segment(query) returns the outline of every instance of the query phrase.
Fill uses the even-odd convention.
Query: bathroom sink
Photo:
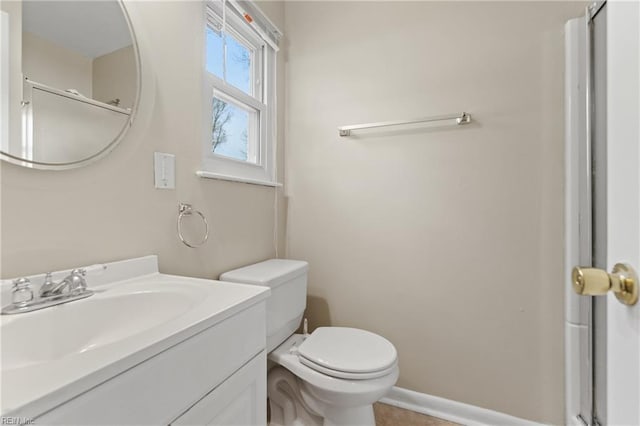
[[[218,281],[169,275],[159,273],[156,255],[108,264],[106,270],[98,276],[87,276],[88,288],[96,293],[90,297],[30,312],[0,316],[0,390],[0,416],[42,413],[100,384],[182,342],[265,299],[270,291],[263,287],[225,283]],[[11,280],[4,280],[0,285],[3,301],[10,300]],[[54,272],[54,279],[62,278],[67,271]],[[28,277],[33,282],[42,282],[42,276]]]
[[[152,327],[156,327],[184,313],[194,306],[203,295],[203,290],[192,286],[165,285],[163,289],[153,289],[153,283],[136,283],[129,287],[124,294],[100,292],[89,298],[14,317],[1,327],[2,353],[2,372],[35,364],[50,362],[64,357],[89,351],[135,335]]]

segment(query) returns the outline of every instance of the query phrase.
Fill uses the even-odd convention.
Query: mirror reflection
[[[9,146],[3,146],[3,152],[28,163],[22,165],[69,166],[81,164],[109,150],[118,140],[129,126],[138,91],[138,72],[137,55],[127,19],[120,2],[116,1],[22,1],[21,53],[22,95],[20,106],[21,135],[9,138]]]

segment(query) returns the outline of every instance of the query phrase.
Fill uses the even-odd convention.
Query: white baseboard
[[[468,426],[541,426],[541,424],[502,413],[487,409],[466,404],[397,387],[393,387],[391,391],[380,402],[424,414]]]

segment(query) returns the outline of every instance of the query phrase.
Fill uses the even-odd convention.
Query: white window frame
[[[262,68],[262,73],[257,75],[258,81],[251,81],[255,98],[206,70],[206,26],[216,26],[222,13],[222,2],[205,1],[204,21],[202,27],[203,47],[202,54],[204,126],[202,148],[202,169],[196,173],[202,177],[221,179],[273,186],[279,186],[276,181],[276,127],[275,93],[276,71],[276,50],[259,35],[250,25],[237,15],[229,10],[225,12],[226,31],[240,42],[245,43],[251,48],[255,48],[252,63],[253,68]],[[258,113],[258,153],[251,152],[252,147],[248,147],[248,156],[256,159],[255,163],[240,160],[213,153],[211,147],[211,131],[213,115],[213,100],[214,96],[224,101],[247,106]],[[252,69],[250,78],[257,77]]]

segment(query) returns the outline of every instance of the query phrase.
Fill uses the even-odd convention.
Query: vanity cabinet
[[[58,425],[266,425],[266,368],[265,303],[262,301],[214,325],[199,331],[190,337],[123,372],[93,388],[73,398],[35,419],[35,424]]]
[[[233,426],[266,425],[266,396],[263,392],[266,388],[266,351],[255,357],[227,380],[204,397],[171,424],[173,426],[203,426],[216,425]]]

